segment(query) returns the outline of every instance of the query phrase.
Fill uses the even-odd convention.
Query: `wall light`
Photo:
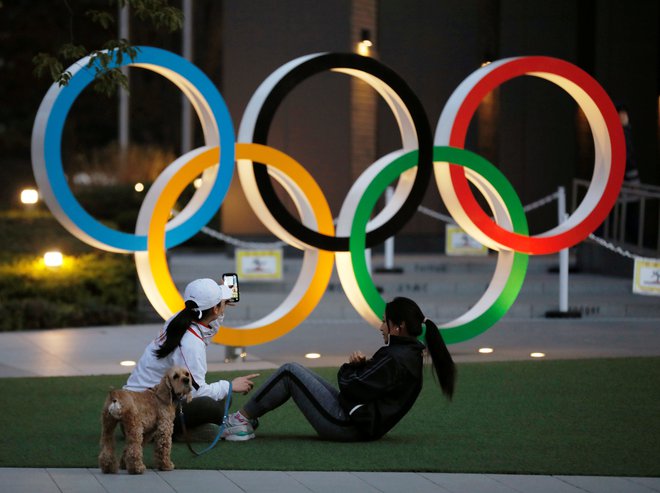
[[[44,262],[47,267],[58,267],[62,266],[63,262],[63,256],[61,252],[57,251],[49,251],[44,254]]]
[[[202,185],[203,181],[202,178],[197,178],[193,181],[193,185],[195,189],[199,189]]]
[[[545,353],[539,352],[534,352],[530,354],[530,357],[535,358],[543,358],[547,355]]]
[[[140,182],[137,182],[134,187],[135,191],[140,192],[144,191],[145,187],[143,186],[145,185]]]
[[[360,42],[358,44],[358,48],[357,50],[359,55],[366,56],[370,56],[370,49],[373,45],[371,38],[370,31],[367,29],[362,29],[361,32]]]
[[[125,360],[123,361],[119,362],[120,366],[127,367],[132,367],[136,365],[136,362],[132,360]]]
[[[38,202],[39,198],[39,194],[37,190],[30,188],[21,191],[20,199],[23,204],[34,204]]]
[[[306,355],[305,353],[305,358],[310,359],[317,359],[321,357],[321,354],[317,353],[307,353]]]

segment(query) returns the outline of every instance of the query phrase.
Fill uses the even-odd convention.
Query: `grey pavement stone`
[[[4,493],[52,493],[50,492],[60,493],[59,489],[51,477],[45,469],[15,468],[0,468],[0,487]]]
[[[301,483],[287,473],[268,471],[227,471],[223,474],[241,489],[248,493],[308,493],[312,490]]]
[[[505,475],[487,474],[488,477],[510,488],[515,491],[523,492],[546,493],[581,493],[583,490],[566,482],[559,478],[551,476],[525,475]]]
[[[614,477],[588,476],[556,476],[562,480],[569,484],[574,485],[584,491],[592,493],[649,493],[660,490],[660,478],[655,478],[655,482],[650,478],[646,480],[647,485],[640,481],[636,481],[630,478]]]
[[[466,492],[475,493],[511,493],[519,491],[492,478],[485,475],[477,474],[457,474],[435,473],[422,473],[421,475],[425,478],[442,487],[447,491],[454,493],[462,493]]]
[[[178,470],[169,472],[159,472],[157,473],[161,478],[164,481],[178,493],[201,493],[215,491],[226,493],[240,493],[244,491],[224,475],[221,471],[209,470]]]
[[[426,493],[447,492],[448,490],[424,477],[423,475],[414,473],[374,472],[355,472],[354,475],[373,486],[379,491],[386,493],[399,493],[403,492]]]
[[[295,479],[315,493],[334,493],[338,492],[347,493],[378,493],[379,490],[373,487],[358,476],[347,472],[289,472],[288,475]]]
[[[653,491],[660,491],[660,478],[628,478],[628,481],[632,481],[633,483],[637,483],[645,486],[649,489]]]
[[[62,493],[105,493],[106,491],[94,474],[91,469],[55,468],[48,468],[47,471],[54,482]]]
[[[646,487],[655,492],[660,492],[660,478],[633,477],[628,478],[628,480],[634,483],[640,484]]]
[[[160,493],[175,492],[176,490],[163,480],[159,474],[152,470],[147,470],[143,475],[131,475],[123,471],[117,474],[104,474],[97,470],[90,470],[90,472],[98,481],[108,493],[151,493],[158,492]]]

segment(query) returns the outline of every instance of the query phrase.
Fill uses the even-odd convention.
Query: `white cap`
[[[187,285],[184,292],[184,301],[192,300],[196,303],[198,308],[203,311],[218,305],[223,300],[227,300],[231,299],[231,291],[227,286],[218,284],[212,279],[205,278],[195,280]]]

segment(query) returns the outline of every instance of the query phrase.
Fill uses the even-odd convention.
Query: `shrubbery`
[[[86,244],[67,231],[41,203],[28,209],[0,212],[0,331],[44,328],[123,324],[137,322],[138,286],[133,256],[103,252]],[[75,190],[76,199],[89,214],[113,229],[129,233],[135,230],[135,222],[145,194],[136,192],[131,185],[79,185]],[[68,256],[63,267],[55,269],[45,267],[42,260],[43,254],[50,250],[57,250]],[[217,240],[199,233],[187,241],[187,246],[195,247],[218,246]],[[184,205],[195,191],[191,185],[182,195],[181,200]]]
[[[5,213],[0,216],[0,331],[29,329],[120,324],[136,322],[137,280],[132,256],[97,251],[68,233],[48,212],[27,212]],[[66,254],[63,267],[51,268],[45,266],[42,257],[44,252],[56,248]]]
[[[132,257],[115,254],[99,253],[89,253],[74,257],[65,257],[63,266],[55,268],[45,266],[41,258],[29,257],[18,258],[12,262],[0,264],[0,297],[3,301],[0,311],[0,331],[24,329],[121,324],[135,322],[136,298],[136,276]]]

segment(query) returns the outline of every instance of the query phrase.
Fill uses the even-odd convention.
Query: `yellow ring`
[[[171,277],[165,254],[165,227],[172,208],[185,187],[206,168],[217,163],[217,148],[212,148],[195,157],[179,169],[171,178],[155,204],[149,228],[147,247],[149,269],[157,291],[171,313],[176,313],[184,307],[183,300]],[[313,274],[306,292],[294,306],[278,319],[260,326],[245,328],[223,327],[212,341],[221,344],[240,347],[260,344],[274,340],[289,332],[307,318],[322,298],[331,277],[334,260],[333,252],[305,249],[305,257],[316,254],[317,258]],[[319,233],[334,235],[334,227],[330,208],[319,186],[305,168],[292,158],[273,148],[258,144],[248,144],[236,143],[236,160],[243,159],[266,164],[270,168],[277,170],[286,177],[288,183],[305,193],[310,207],[316,219]]]

